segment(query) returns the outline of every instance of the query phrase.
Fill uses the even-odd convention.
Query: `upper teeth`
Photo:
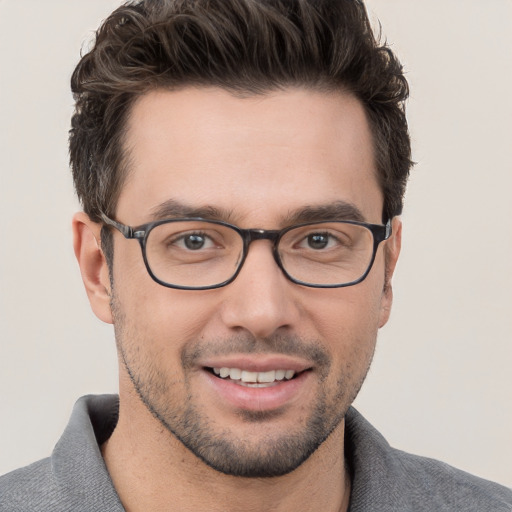
[[[233,380],[241,380],[242,382],[261,383],[270,383],[276,380],[280,381],[284,379],[291,379],[295,374],[295,370],[273,370],[265,372],[252,372],[235,368],[221,367],[223,368],[213,368],[214,373],[222,378],[229,378]]]

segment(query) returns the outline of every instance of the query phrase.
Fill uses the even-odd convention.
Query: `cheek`
[[[139,339],[143,343],[147,350],[155,353],[164,350],[180,350],[187,342],[194,341],[201,337],[203,330],[214,314],[215,304],[206,292],[193,292],[168,288],[157,283],[151,278],[144,265],[141,254],[123,256],[116,260],[114,267],[114,290],[118,306],[122,312],[123,329],[126,331],[125,342],[131,341],[127,338]]]
[[[306,308],[310,317],[311,324],[315,326],[320,336],[326,340],[337,340],[343,344],[353,343],[357,340],[364,343],[366,339],[373,339],[378,329],[381,316],[382,294],[382,283],[373,281],[368,279],[352,287],[323,291],[323,297],[310,297]]]
[[[377,279],[368,279],[352,287],[335,290],[330,290],[326,297],[318,298],[315,308],[309,308],[310,324],[314,326],[323,343],[331,354],[334,371],[333,377],[342,376],[345,384],[350,388],[358,388],[367,371],[374,352],[381,315],[382,284],[377,274]],[[308,304],[313,305],[313,299]]]

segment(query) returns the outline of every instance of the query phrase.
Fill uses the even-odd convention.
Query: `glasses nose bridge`
[[[262,240],[270,240],[275,248],[280,236],[280,231],[276,230],[252,229],[242,230],[245,246],[248,251],[249,246],[253,241]]]
[[[278,254],[277,245],[280,239],[281,231],[277,230],[251,229],[240,229],[239,232],[242,236],[243,242],[243,251],[244,253],[237,274],[241,269],[249,253],[250,244],[255,241],[262,240],[269,240],[272,244],[272,254],[276,264],[287,277],[286,273],[284,270]]]

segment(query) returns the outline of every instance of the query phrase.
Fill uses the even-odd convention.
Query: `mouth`
[[[211,403],[217,403],[223,407],[227,405],[231,410],[240,411],[277,411],[293,404],[302,404],[314,388],[314,367],[306,361],[282,356],[263,356],[258,357],[240,355],[220,358],[215,361],[205,361],[201,367],[207,388],[211,393]]]
[[[244,387],[263,388],[275,386],[283,382],[289,381],[295,378],[302,373],[291,369],[280,369],[265,371],[250,371],[237,368],[219,367],[221,368],[214,367],[205,369],[219,378]]]

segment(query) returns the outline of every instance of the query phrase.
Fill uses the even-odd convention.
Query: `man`
[[[114,324],[120,365],[120,396],[87,397],[78,401],[69,425],[51,458],[2,478],[0,510],[350,510],[511,510],[511,491],[435,462],[394,451],[350,405],[363,382],[374,351],[377,331],[388,319],[392,298],[391,279],[400,250],[402,199],[411,162],[409,140],[403,108],[408,88],[396,57],[374,40],[362,4],[352,1],[290,2],[243,0],[221,1],[147,1],[121,7],[102,25],[94,47],[79,63],[71,82],[77,103],[70,137],[71,159],[76,188],[85,210],[73,219],[75,251],[93,311],[101,320]]]

